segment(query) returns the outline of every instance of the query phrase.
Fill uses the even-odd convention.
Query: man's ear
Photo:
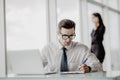
[[[58,30],[57,33],[57,35],[60,35],[60,30]]]

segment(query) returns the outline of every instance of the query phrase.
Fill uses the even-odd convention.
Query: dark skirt
[[[94,53],[100,62],[103,63],[105,55],[105,51],[103,45],[104,44],[92,44],[91,48],[91,52]]]

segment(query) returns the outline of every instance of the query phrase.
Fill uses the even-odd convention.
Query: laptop
[[[9,65],[8,66],[9,68],[7,69],[11,69],[10,72],[11,70],[11,74],[17,74],[15,75],[26,74],[30,75],[33,74],[31,75],[35,74],[37,75],[38,74],[46,74],[44,70],[42,62],[40,53],[39,49],[35,49],[37,50],[26,50],[12,51],[8,51],[8,56],[7,54],[8,58],[8,61]]]

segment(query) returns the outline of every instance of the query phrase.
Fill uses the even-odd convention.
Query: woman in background
[[[92,20],[95,26],[93,30],[92,31],[91,36],[92,40],[91,45],[91,52],[94,53],[101,63],[103,63],[105,55],[105,51],[103,46],[103,42],[102,44],[105,31],[105,27],[101,16],[99,13],[93,13],[92,16]]]

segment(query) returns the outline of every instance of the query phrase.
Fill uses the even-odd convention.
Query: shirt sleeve
[[[44,47],[41,52],[41,58],[43,65],[43,66],[45,73],[47,73],[51,72],[50,65],[48,63],[48,59],[47,61],[48,57],[49,50],[48,49],[48,45]]]
[[[86,60],[86,65],[88,65],[91,69],[92,73],[94,71],[102,71],[103,70],[102,67],[101,63],[99,61],[96,56],[92,53],[90,51],[87,47],[85,51],[86,54],[86,58],[88,58],[87,62]]]

